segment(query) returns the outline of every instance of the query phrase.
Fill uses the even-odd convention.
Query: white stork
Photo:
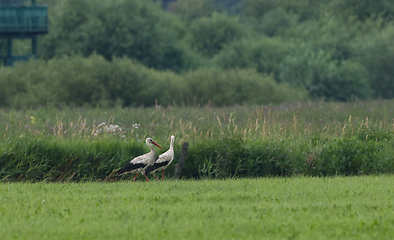
[[[152,173],[155,177],[158,181],[158,179],[154,173],[154,172],[158,171],[163,170],[162,177],[163,181],[164,179],[164,171],[172,162],[174,158],[174,150],[173,146],[175,138],[173,135],[171,137],[170,146],[169,150],[157,157],[153,165],[149,166],[146,171],[146,174]]]
[[[118,176],[123,174],[130,173],[136,173],[135,177],[133,178],[133,182],[134,182],[138,173],[141,172],[145,175],[146,180],[149,182],[149,181],[145,173],[145,169],[152,165],[154,162],[156,155],[156,153],[154,148],[152,144],[156,145],[157,147],[162,148],[155,142],[154,142],[152,138],[147,138],[146,140],[146,144],[151,150],[150,152],[143,155],[137,157],[133,159],[128,163],[121,169],[116,173]]]

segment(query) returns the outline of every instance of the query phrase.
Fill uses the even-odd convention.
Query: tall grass
[[[163,108],[157,103],[157,108],[130,108],[100,109],[69,108],[57,109],[49,107],[23,111],[5,110],[0,111],[1,160],[2,178],[9,179],[65,179],[73,174],[73,179],[103,179],[109,176],[113,170],[121,166],[133,157],[147,151],[143,141],[147,137],[151,137],[165,148],[169,146],[169,138],[172,134],[176,136],[175,152],[177,160],[183,142],[187,141],[190,145],[184,176],[188,178],[280,175],[283,176],[297,174],[320,175],[331,175],[340,174],[351,175],[388,172],[393,172],[393,141],[392,134],[394,126],[393,101],[374,101],[364,102],[356,101],[351,103],[299,103],[276,106],[265,105],[252,107],[238,106],[223,108],[202,107],[196,108],[172,107]],[[69,174],[60,169],[69,169]]]

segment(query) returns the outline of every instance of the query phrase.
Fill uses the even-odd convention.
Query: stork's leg
[[[164,179],[164,170],[166,169],[163,169],[162,178],[163,181]]]
[[[159,180],[155,175],[153,171],[152,173],[157,180]]]
[[[147,181],[149,182],[149,181],[144,171],[143,173]]]
[[[137,174],[138,174],[138,171],[133,179],[133,182],[135,182]]]

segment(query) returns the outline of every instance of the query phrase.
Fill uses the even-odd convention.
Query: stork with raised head
[[[116,173],[118,176],[129,173],[136,173],[135,177],[133,178],[133,182],[134,182],[138,173],[141,172],[145,175],[146,180],[149,182],[149,181],[145,173],[145,170],[154,163],[156,155],[155,149],[154,148],[152,144],[156,145],[157,147],[162,148],[155,142],[154,142],[152,138],[147,138],[146,140],[146,144],[151,150],[150,152],[143,155],[137,157],[133,159],[128,163],[121,169]]]
[[[171,137],[170,144],[170,146],[169,150],[157,157],[153,165],[149,166],[146,171],[146,174],[152,173],[155,177],[158,181],[158,179],[154,173],[154,172],[158,171],[163,170],[162,177],[163,181],[164,179],[164,171],[172,162],[174,158],[174,148],[173,146],[175,138],[173,134]]]

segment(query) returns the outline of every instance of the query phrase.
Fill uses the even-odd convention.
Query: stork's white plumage
[[[154,164],[148,167],[146,171],[146,174],[152,173],[155,177],[157,180],[157,178],[154,173],[154,172],[158,171],[163,170],[162,177],[163,181],[164,179],[164,171],[172,162],[174,158],[174,148],[173,146],[175,138],[172,134],[170,142],[170,146],[169,150],[162,154],[155,160]]]
[[[132,173],[136,173],[135,177],[133,178],[133,182],[134,182],[138,173],[141,172],[145,175],[146,180],[149,182],[149,181],[145,173],[145,170],[154,163],[156,155],[155,149],[154,148],[152,144],[153,144],[161,148],[156,142],[154,142],[152,138],[147,138],[146,141],[147,146],[152,150],[150,152],[143,155],[137,157],[133,159],[128,163],[121,169],[116,173],[118,176],[123,174]]]

